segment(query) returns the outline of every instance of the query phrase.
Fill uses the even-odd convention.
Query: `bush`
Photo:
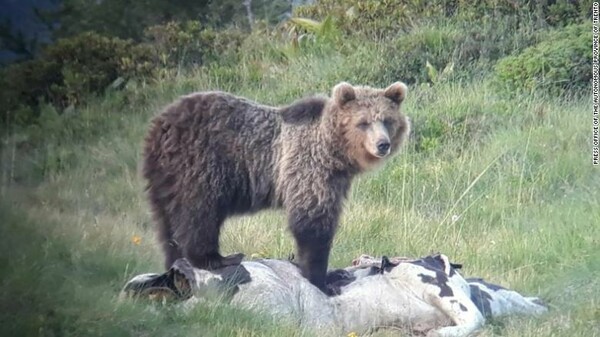
[[[555,26],[564,26],[576,23],[579,23],[586,19],[591,17],[592,4],[592,0],[585,0],[581,1],[575,0],[557,0],[553,1],[549,1],[547,6],[543,6],[542,10],[545,20],[549,24]]]
[[[134,77],[151,76],[155,61],[152,59],[150,51],[146,47],[135,44],[131,41],[104,37],[94,33],[84,33],[74,37],[60,40],[46,48],[38,58],[9,66],[0,72],[0,104],[2,108],[1,122],[16,122],[20,124],[29,124],[34,122],[39,115],[38,102],[45,101],[60,109],[81,103],[86,95],[100,93],[119,79],[124,80]]]
[[[547,34],[542,42],[526,49],[520,54],[507,57],[498,62],[495,68],[496,78],[503,87],[510,91],[524,91],[528,92],[538,89],[557,94],[570,89],[583,89],[588,87],[592,75],[589,68],[592,61],[592,50],[589,46],[590,42],[591,23],[572,25],[558,31],[553,31]]]
[[[295,11],[296,16],[312,18],[318,20],[322,20],[331,15],[340,28],[349,35],[360,33],[377,37],[394,37],[403,32],[411,29],[417,23],[424,20],[431,21],[447,18],[454,18],[464,21],[477,21],[490,18],[510,18],[517,23],[522,20],[553,25],[564,25],[576,22],[581,22],[585,19],[590,17],[592,1],[588,0],[552,0],[543,2],[526,0],[483,0],[479,1],[449,0],[435,2],[422,0],[393,0],[373,1],[351,0],[319,0],[310,5],[298,7]]]
[[[151,27],[146,30],[147,43],[139,43],[114,37],[110,38],[93,33],[84,33],[70,38],[58,40],[55,44],[48,46],[36,59],[12,65],[0,71],[0,103],[1,109],[0,123],[13,122],[20,124],[30,124],[35,122],[39,116],[39,103],[42,101],[55,107],[60,111],[66,107],[82,103],[87,95],[102,93],[108,86],[120,87],[129,79],[135,78],[154,77],[156,69],[196,65],[218,60],[235,59],[246,34],[234,29],[226,29],[219,31],[201,28],[199,22],[191,21],[183,24],[173,23]]]
[[[436,69],[443,69],[453,62],[453,55],[458,45],[458,36],[455,31],[449,29],[425,27],[391,41],[385,59],[389,60],[387,69],[383,68],[381,76],[401,79],[407,83],[424,82],[428,80],[427,63]]]
[[[449,20],[415,28],[409,33],[383,43],[385,49],[384,54],[386,65],[378,76],[388,78],[400,78],[409,83],[422,82],[435,82],[449,77],[453,73],[471,74],[478,73],[488,73],[494,63],[499,59],[514,52],[519,51],[534,43],[538,37],[531,25],[523,25],[522,29],[509,18],[480,20],[466,23],[455,23]]]
[[[420,0],[408,1],[390,0],[379,2],[369,2],[350,0],[324,0],[309,6],[301,7],[295,14],[321,19],[324,15],[323,23],[332,18],[337,28],[346,34],[334,43],[336,49],[365,40],[364,36],[351,36],[355,32],[378,37],[374,40],[381,52],[373,67],[376,78],[384,82],[399,78],[409,83],[424,82],[436,83],[454,77],[489,73],[494,63],[501,58],[529,47],[538,41],[540,29],[536,29],[536,20],[530,17],[531,4],[525,1],[508,2],[504,1],[482,1],[473,6],[461,1],[448,1],[429,6]]]
[[[413,1],[392,0],[376,1],[346,0],[322,0],[310,5],[298,7],[294,14],[301,17],[307,17],[319,20],[323,20],[330,15],[336,23],[346,34],[350,35],[358,32],[367,35],[379,37],[385,37],[394,36],[406,29],[414,22],[415,18],[424,18],[441,15],[444,11],[445,6],[443,2],[434,4],[422,5],[419,0]]]
[[[235,56],[247,35],[241,31],[232,28],[216,31],[210,28],[203,28],[199,21],[188,21],[184,23],[170,22],[165,24],[153,26],[146,29],[144,34],[149,47],[152,48],[153,52],[160,61],[162,65],[170,68],[182,66],[200,65],[210,61],[214,61],[224,57]]]

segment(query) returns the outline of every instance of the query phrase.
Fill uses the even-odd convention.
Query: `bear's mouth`
[[[382,152],[378,151],[367,151],[368,155],[368,156],[373,158],[373,160],[378,160],[383,159],[389,155],[390,151],[389,149],[387,150]]]
[[[380,159],[382,159],[388,156],[390,152],[389,150],[386,151],[382,153],[381,152],[377,152],[374,156]]]
[[[365,155],[367,162],[371,163],[375,163],[379,161],[384,158],[384,156],[380,156],[369,151],[367,151],[366,156]]]
[[[377,166],[383,162],[384,158],[387,154],[382,156],[377,154],[377,151],[372,151],[366,144],[362,146],[364,150],[360,159],[356,158],[359,160],[359,166],[360,166],[364,169],[371,169]]]

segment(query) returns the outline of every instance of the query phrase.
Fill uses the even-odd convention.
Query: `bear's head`
[[[360,171],[364,171],[374,167],[398,151],[410,131],[410,123],[407,117],[400,110],[403,101],[407,93],[407,86],[401,82],[396,82],[384,89],[377,89],[361,86],[353,86],[345,81],[335,86],[332,93],[331,105],[328,111],[331,115],[334,127],[338,129],[345,146],[347,156],[351,163]]]
[[[317,138],[321,141],[319,147],[325,150],[327,157],[333,157],[338,166],[350,167],[357,171],[364,171],[374,167],[396,152],[400,147],[410,131],[410,122],[400,109],[407,92],[407,86],[401,82],[397,82],[384,89],[376,89],[364,86],[353,86],[343,81],[334,87],[331,98],[318,96],[302,99],[280,110],[283,122],[288,127],[314,131],[318,134]]]

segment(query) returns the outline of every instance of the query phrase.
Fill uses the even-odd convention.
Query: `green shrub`
[[[119,79],[124,80],[135,77],[151,76],[155,61],[152,59],[150,51],[145,46],[137,45],[131,41],[104,37],[94,33],[84,33],[74,37],[60,40],[46,48],[38,58],[9,66],[0,72],[0,105],[2,109],[1,121],[25,124],[33,123],[39,114],[38,104],[40,100],[51,104],[60,109],[81,103],[86,95],[100,93]]]
[[[458,39],[458,35],[454,30],[441,28],[430,27],[426,27],[422,29],[415,30],[410,34],[404,35],[390,42],[390,46],[386,52],[386,57],[388,65],[387,69],[383,68],[381,76],[393,78],[398,78],[408,83],[423,82],[428,80],[427,64],[429,63],[434,69],[443,69],[453,62],[453,54],[457,47]]]
[[[145,30],[145,37],[149,47],[152,48],[153,52],[160,61],[163,66],[172,67],[199,65],[231,56],[235,56],[247,35],[241,31],[232,28],[216,31],[210,28],[203,28],[199,21],[188,21],[184,23],[170,22],[165,24],[152,26]]]
[[[536,22],[538,27],[542,27],[547,24],[554,25],[564,25],[575,22],[581,22],[586,18],[591,17],[591,12],[592,0],[552,0],[544,1],[522,0],[480,0],[476,1],[466,0],[458,0],[456,1],[449,1],[455,4],[453,7],[457,17],[464,20],[479,19],[487,17],[509,17],[515,19],[519,19]]]
[[[475,61],[484,61],[486,67],[503,57],[522,50],[536,43],[539,38],[539,30],[536,30],[533,20],[526,20],[522,18],[507,16],[508,17],[495,18],[491,17],[473,21],[465,21],[455,24],[459,33],[458,48],[456,54],[457,62],[463,65],[471,65]]]
[[[294,14],[297,16],[323,20],[330,15],[338,26],[348,35],[360,33],[381,38],[385,37],[394,36],[411,26],[417,18],[421,19],[444,14],[445,4],[442,2],[424,5],[420,0],[407,1],[397,0],[370,1],[352,0],[322,0],[310,5],[298,7]]]
[[[524,91],[528,92],[538,89],[557,94],[569,89],[582,89],[588,86],[591,79],[590,65],[592,61],[592,50],[589,46],[590,42],[591,23],[572,25],[565,28],[548,33],[540,43],[526,49],[520,54],[507,57],[499,61],[495,68],[496,79],[503,87],[510,91]]]
[[[592,1],[590,0],[576,1],[570,0],[556,0],[554,1],[549,1],[547,5],[542,8],[543,14],[546,22],[551,25],[556,26],[564,26],[580,22],[591,17]]]
[[[515,26],[510,18],[503,18],[456,23],[449,20],[413,28],[411,32],[382,43],[385,66],[380,69],[379,77],[392,79],[400,78],[409,83],[424,82],[437,82],[457,76],[488,73],[492,66],[498,59],[532,45],[538,38],[539,33],[534,30],[531,25]]]
[[[487,16],[512,16],[526,12],[527,1],[492,0],[472,2],[472,1],[451,0],[435,2],[420,0],[394,0],[372,1],[350,0],[321,0],[311,5],[299,7],[296,11],[295,15],[321,20],[328,16],[332,16],[341,29],[349,35],[360,33],[381,38],[392,38],[409,30],[417,24],[425,20],[432,21],[453,17],[458,17],[462,20],[478,20]]]
[[[337,28],[346,34],[341,38],[330,42],[338,50],[343,50],[349,45],[364,44],[367,37],[355,34],[359,33],[377,37],[369,40],[375,41],[381,51],[381,56],[373,60],[374,78],[385,83],[389,80],[402,79],[408,83],[423,82],[438,82],[458,76],[466,76],[489,73],[494,63],[500,58],[522,50],[538,41],[539,35],[535,19],[530,16],[531,7],[536,6],[525,1],[482,1],[472,4],[462,1],[452,1],[440,2],[430,6],[422,0],[409,1],[391,0],[378,2],[350,0],[324,0],[309,6],[299,8],[295,14],[324,20],[333,20]],[[349,48],[349,53],[353,53],[356,48]]]
[[[323,21],[327,16],[331,16],[342,30],[349,35],[359,33],[377,37],[394,37],[410,29],[420,22],[424,21],[433,21],[448,18],[454,18],[461,21],[476,21],[492,18],[511,18],[518,26],[520,21],[533,22],[538,24],[565,25],[581,21],[590,17],[592,1],[588,0],[552,0],[543,2],[527,0],[481,0],[477,1],[463,0],[428,1],[424,0],[391,0],[373,1],[351,0],[319,0],[310,5],[298,7],[295,11],[294,15]]]

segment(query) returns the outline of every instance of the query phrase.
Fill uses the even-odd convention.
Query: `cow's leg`
[[[481,328],[485,322],[484,318],[477,308],[467,295],[459,287],[449,284],[450,289],[452,289],[452,295],[446,296],[440,296],[439,288],[433,287],[428,287],[431,292],[428,292],[427,297],[429,303],[436,307],[452,320],[455,326],[444,327],[431,331],[428,336],[452,337],[465,336],[469,336]]]

